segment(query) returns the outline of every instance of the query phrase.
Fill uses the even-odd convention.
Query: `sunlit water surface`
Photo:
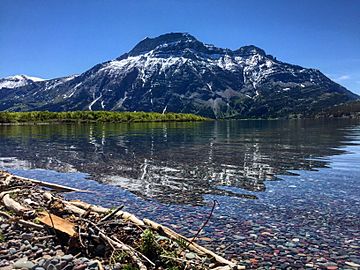
[[[19,175],[68,185],[98,192],[96,196],[92,194],[67,194],[66,197],[86,200],[91,203],[114,207],[124,204],[126,210],[171,226],[176,230],[188,236],[192,236],[208,216],[214,200],[218,202],[213,216],[201,235],[200,242],[229,257],[234,256],[253,267],[249,259],[261,257],[266,263],[266,256],[284,267],[289,263],[303,265],[310,262],[319,263],[319,258],[341,265],[346,261],[359,262],[360,192],[360,122],[348,120],[302,120],[280,121],[226,121],[195,123],[76,124],[0,126],[0,167]],[[282,259],[292,253],[293,258]]]

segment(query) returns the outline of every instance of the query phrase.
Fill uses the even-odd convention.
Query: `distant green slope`
[[[336,106],[330,107],[320,112],[315,115],[315,118],[359,118],[360,120],[360,100],[356,101],[342,104]]]
[[[147,122],[186,121],[204,121],[209,119],[192,114],[170,113],[160,114],[162,113],[144,112],[121,112],[99,111],[80,111],[60,112],[38,111],[32,112],[0,112],[0,123],[11,123],[34,122]]]

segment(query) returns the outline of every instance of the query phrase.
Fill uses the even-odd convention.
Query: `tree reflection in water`
[[[95,180],[120,186],[144,198],[152,198],[164,202],[191,204],[202,204],[204,194],[235,196],[256,199],[256,192],[266,191],[266,181],[279,180],[279,175],[290,174],[295,170],[312,170],[326,166],[326,161],[321,157],[342,153],[338,150],[348,133],[347,128],[357,123],[350,120],[293,120],[263,121],[244,121],[230,120],[224,121],[188,123],[80,124],[25,125],[19,126],[0,126],[0,145],[1,167],[40,168],[55,170],[62,172],[72,172],[77,171],[87,173]],[[235,193],[225,188],[227,186],[236,187],[245,192]]]

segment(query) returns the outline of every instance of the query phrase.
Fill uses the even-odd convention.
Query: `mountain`
[[[16,76],[11,76],[1,79],[0,80],[0,89],[5,88],[10,89],[25,86],[35,82],[44,81],[44,79],[23,75],[14,75]]]
[[[168,33],[155,38],[147,38],[138,43],[131,51],[113,60],[99,64],[79,75],[43,81],[37,81],[14,88],[10,91],[0,91],[0,110],[24,111],[37,110],[63,111],[68,110],[105,110],[126,111],[187,112],[216,118],[231,117],[282,117],[319,111],[323,108],[357,99],[357,96],[328,78],[319,71],[282,62],[255,46],[245,46],[235,50],[225,49],[202,43],[190,34],[184,33]]]

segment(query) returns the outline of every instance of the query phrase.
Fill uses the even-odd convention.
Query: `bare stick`
[[[26,221],[21,219],[17,221],[19,222],[18,223],[27,227],[29,227],[37,229],[44,229],[44,226],[43,226],[39,224],[34,223],[29,221]]]
[[[15,218],[17,217],[12,217],[12,216],[5,212],[0,211],[0,216],[2,216],[10,220],[14,219],[17,220],[18,223],[27,227],[31,227],[37,229],[42,229],[45,228],[41,225],[28,221],[27,221],[20,219]]]
[[[199,229],[195,235],[190,241],[186,247],[187,249],[188,247],[198,236],[205,226],[206,226],[210,219],[212,215],[215,208],[216,204],[219,204],[217,200],[214,200],[213,203],[213,205],[210,213],[207,219]]]
[[[122,205],[120,206],[110,213],[101,219],[98,224],[102,224],[104,222],[108,220],[117,214],[124,206],[125,205]]]
[[[19,176],[13,175],[13,177],[15,180],[17,179],[22,181],[29,182],[45,187],[49,188],[63,192],[91,192],[93,191],[82,190],[75,188],[70,187],[58,184],[51,183],[43,181],[37,180]]]
[[[144,255],[137,251],[133,248],[132,247],[127,245],[119,240],[115,238],[113,239],[105,234],[105,232],[96,225],[96,224],[89,220],[82,218],[79,219],[90,224],[99,231],[99,236],[105,240],[107,242],[115,249],[115,247],[116,247],[128,253],[138,265],[140,269],[140,270],[144,270],[148,269],[146,267],[138,257],[141,256],[154,266],[156,265]]]

